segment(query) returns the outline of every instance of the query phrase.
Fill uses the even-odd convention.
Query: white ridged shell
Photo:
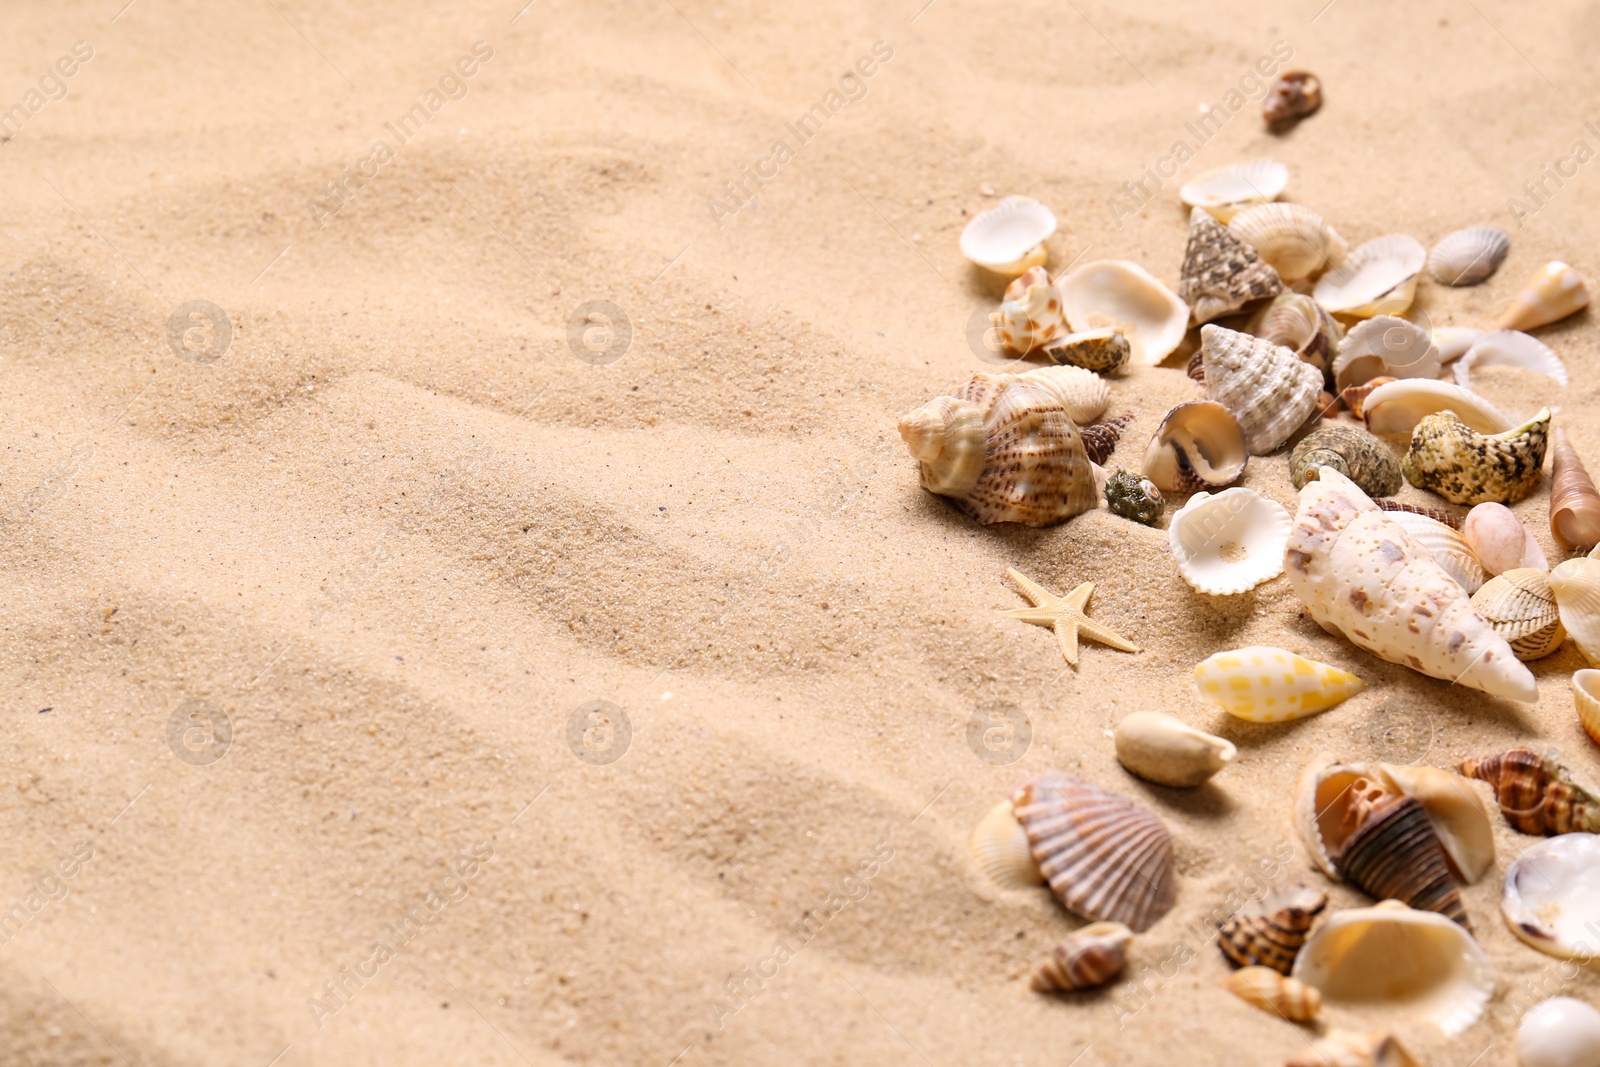
[[[1313,292],[1314,298],[1331,312],[1362,318],[1378,314],[1398,315],[1410,306],[1414,294],[1417,276],[1426,261],[1426,251],[1416,239],[1406,235],[1392,234],[1372,239],[1354,249],[1340,265],[1330,270],[1319,279]]]
[[[1256,455],[1266,455],[1278,449],[1303,425],[1321,400],[1323,375],[1286,348],[1249,335],[1209,324],[1201,327],[1201,350],[1208,398],[1222,404],[1235,416],[1244,432],[1249,450]]]
[[[1549,574],[1549,580],[1556,597],[1561,620],[1569,635],[1592,666],[1600,667],[1600,546],[1594,555],[1568,560],[1555,567]]]
[[[964,229],[960,241],[961,252],[971,261],[999,274],[1014,277],[1045,261],[1040,246],[1057,229],[1057,220],[1048,207],[1030,197],[1012,196],[1004,199],[997,206],[974,217]]]
[[[1442,367],[1440,354],[1429,331],[1404,319],[1380,314],[1357,324],[1346,335],[1331,366],[1336,392],[1384,376],[1400,379],[1415,378],[1436,379]]]
[[[1365,399],[1364,416],[1369,431],[1376,434],[1411,434],[1418,422],[1427,415],[1446,410],[1452,411],[1471,428],[1481,433],[1493,434],[1508,431],[1518,425],[1477,394],[1448,382],[1412,378],[1386,383],[1373,390]]]
[[[1600,930],[1600,835],[1576,832],[1558,835],[1525,848],[1507,871],[1500,908],[1511,931],[1526,943],[1544,953],[1561,958],[1592,957],[1600,953],[1595,931]]]
[[[1045,880],[1031,854],[1027,835],[1016,818],[1010,802],[1006,799],[992,808],[978,824],[970,841],[971,852],[978,865],[993,882],[1005,889],[1022,889],[1043,885]]]
[[[1173,516],[1169,528],[1169,542],[1181,575],[1192,588],[1209,595],[1229,595],[1244,592],[1284,572],[1284,551],[1291,523],[1287,511],[1275,502],[1250,489],[1237,486],[1217,494],[1198,492]]]
[[[1403,527],[1416,542],[1428,551],[1437,563],[1470,595],[1476,592],[1489,577],[1471,546],[1459,532],[1445,524],[1427,516],[1403,511],[1388,512],[1388,518]]]
[[[1514,367],[1532,371],[1552,377],[1564,389],[1569,383],[1568,373],[1560,357],[1549,347],[1530,335],[1518,331],[1502,330],[1485,333],[1476,339],[1454,364],[1454,376],[1456,383],[1464,388],[1471,388],[1470,376],[1478,367],[1499,366]]]
[[[1063,310],[1073,331],[1079,332],[1113,326],[1121,331],[1132,346],[1134,362],[1150,365],[1161,363],[1183,341],[1191,313],[1186,303],[1138,264],[1120,260],[1102,260],[1085,264],[1055,282],[1061,294]]]
[[[1181,187],[1179,196],[1186,205],[1205,208],[1225,224],[1232,213],[1226,208],[1274,200],[1288,186],[1288,167],[1270,159],[1259,159],[1226,167],[1203,174]]]
[[[1347,244],[1316,212],[1300,204],[1274,203],[1249,207],[1234,215],[1227,226],[1230,232],[1253,247],[1263,260],[1276,270],[1284,282],[1293,282],[1313,275],[1327,264],[1339,262],[1346,254]]]
[[[1427,264],[1430,274],[1440,283],[1451,286],[1472,286],[1487,280],[1503,262],[1509,250],[1509,237],[1502,231],[1493,227],[1470,227],[1453,232],[1438,242],[1429,255]]]

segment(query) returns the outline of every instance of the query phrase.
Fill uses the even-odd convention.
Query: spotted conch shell
[[[1431,676],[1530,704],[1538,698],[1534,676],[1516,657],[1508,642],[1475,612],[1466,591],[1400,525],[1392,521],[1355,483],[1327,466],[1303,490],[1285,556],[1285,573],[1312,617],[1325,629],[1382,658]]]
[[[990,315],[990,321],[998,330],[1007,347],[1014,352],[1025,354],[1050,345],[1068,333],[1059,290],[1051,281],[1044,267],[1034,266],[1008,284],[1000,309]]]

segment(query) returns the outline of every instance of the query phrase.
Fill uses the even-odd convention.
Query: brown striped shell
[[[1135,417],[1131,414],[1125,414],[1080,428],[1080,433],[1088,457],[1094,464],[1103,464],[1109,458],[1122,434],[1123,430]]]
[[[1235,967],[1262,965],[1284,975],[1289,974],[1298,951],[1303,945],[1315,920],[1325,908],[1328,900],[1326,893],[1298,885],[1274,893],[1254,907],[1244,910],[1222,923],[1219,929],[1218,945],[1225,958]]]
[[[1515,748],[1495,755],[1465,758],[1458,767],[1464,776],[1488,782],[1509,825],[1522,833],[1549,836],[1572,832],[1600,833],[1600,799],[1573,780],[1570,771],[1553,756],[1545,756],[1526,748]]]
[[[1263,1010],[1290,1021],[1303,1022],[1313,1020],[1320,1011],[1322,1003],[1320,991],[1265,966],[1248,966],[1229,975],[1224,981],[1224,987],[1241,999]]]
[[[1110,982],[1124,970],[1126,963],[1126,950],[1133,937],[1132,931],[1124,924],[1117,922],[1097,922],[1084,927],[1065,938],[1052,949],[1051,956],[1042,963],[1030,981],[1030,989],[1040,993],[1066,992],[1094,988]]]
[[[1393,794],[1369,779],[1361,778],[1351,785],[1352,801],[1345,816],[1350,833],[1332,859],[1341,875],[1378,900],[1398,900],[1415,909],[1440,912],[1470,930],[1470,925],[1443,847],[1422,803],[1412,797]]]
[[[1404,512],[1424,516],[1444,524],[1455,530],[1460,530],[1462,525],[1461,517],[1444,510],[1387,499],[1374,499],[1373,502],[1382,510],[1392,512]]]

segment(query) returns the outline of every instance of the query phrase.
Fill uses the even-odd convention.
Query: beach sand
[[[1098,511],[1053,528],[981,527],[919,488],[895,419],[990,363],[966,339],[1003,287],[959,255],[966,221],[1010,192],[1038,196],[1059,214],[1050,265],[1131,258],[1175,288],[1187,230],[1177,185],[1209,168],[1268,154],[1290,166],[1289,199],[1315,207],[1351,242],[1491,223],[1512,234],[1510,259],[1486,285],[1450,291],[1425,280],[1413,318],[1486,326],[1540,263],[1560,257],[1593,276],[1600,208],[1588,162],[1534,202],[1522,189],[1591,134],[1595,8],[1580,4],[1150,4],[562,2],[364,3],[25,2],[2,16],[0,107],[25,111],[0,153],[7,212],[0,335],[0,668],[8,798],[0,807],[0,907],[23,906],[0,946],[0,1060],[20,1064],[1059,1064],[1282,1063],[1315,1036],[1223,992],[1213,922],[1265,886],[1306,879],[1349,908],[1367,898],[1314,872],[1289,823],[1289,790],[1314,752],[1435,764],[1524,742],[1559,746],[1583,773],[1600,767],[1572,712],[1573,646],[1536,663],[1539,705],[1514,705],[1411,673],[1322,633],[1281,577],[1241,597],[1205,598],[1178,578],[1165,535]],[[1072,1000],[1030,993],[1026,977],[1075,920],[1047,894],[994,889],[967,857],[971,826],[1025,777],[1057,767],[1148,803],[1175,835],[1178,906],[1134,945],[1125,982]],[[1504,867],[1527,844],[1495,815],[1498,864],[1463,896],[1498,983],[1486,1020],[1453,1039],[1403,1018],[1394,1025],[1423,1063],[1504,1064],[1529,985],[1596,998],[1597,983],[1518,943],[1497,915]],[[1190,695],[1192,665],[1215,650],[1278,644],[1357,672],[1367,691],[1327,714],[1284,726],[1237,723]],[[1168,790],[1135,780],[1115,762],[1109,729],[1124,713],[1161,709],[1237,742],[1238,760],[1201,790]],[[1570,389],[1515,371],[1484,372],[1484,393],[1517,414],[1551,404],[1593,470],[1600,462],[1600,347],[1588,311],[1540,332],[1572,368]],[[1068,670],[1051,633],[995,614],[1023,603],[1003,578],[1011,566],[1059,593],[1093,580],[1091,615],[1143,647],[1136,655],[1087,644]],[[1135,467],[1162,413],[1195,392],[1181,368],[1190,347],[1114,381],[1111,411],[1135,416],[1110,465]],[[1251,71],[1277,49],[1325,80],[1326,106],[1285,136],[1263,130]],[[1002,705],[1026,712],[1032,739],[1015,763],[985,762],[968,743],[968,720]],[[1243,483],[1293,508],[1286,454],[1252,461]],[[1545,487],[1517,506],[1553,558]],[[1328,1025],[1375,1029],[1377,1016],[1331,1009]],[[1190,149],[1169,178],[1148,177],[1180,140]],[[1191,132],[1208,103],[1214,134]]]

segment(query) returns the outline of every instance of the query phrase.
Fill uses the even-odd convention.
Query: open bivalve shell
[[[1271,265],[1284,282],[1291,283],[1310,277],[1326,265],[1340,263],[1348,249],[1346,243],[1316,212],[1300,204],[1288,203],[1272,203],[1248,207],[1238,213],[1229,221],[1228,228],[1231,233],[1254,248],[1262,260]]]
[[[1251,646],[1213,654],[1195,667],[1195,692],[1200,698],[1217,705],[1237,718],[1258,723],[1295,720],[1328,710],[1364,689],[1364,683],[1353,674],[1273,646]]]
[[[1197,493],[1173,516],[1169,528],[1169,541],[1181,575],[1192,588],[1209,595],[1229,595],[1244,592],[1282,573],[1284,564],[1283,553],[1289,535],[1290,517],[1281,506],[1251,489],[1235,487],[1214,495],[1206,492]]]
[[[1398,380],[1381,385],[1366,396],[1362,414],[1369,431],[1376,434],[1403,434],[1409,437],[1418,423],[1426,416],[1445,411],[1453,412],[1472,429],[1485,434],[1501,433],[1517,425],[1487,401],[1471,391],[1447,382],[1413,378]]]
[[[1289,175],[1287,167],[1270,159],[1258,159],[1208,172],[1183,185],[1178,193],[1187,206],[1204,208],[1221,222],[1226,223],[1241,209],[1252,204],[1262,203],[1276,199],[1287,187]]]
[[[1507,871],[1500,908],[1509,927],[1521,940],[1540,951],[1559,958],[1589,961],[1600,956],[1600,869],[1600,836],[1593,833],[1571,833],[1540,842],[1525,849]]]
[[[1430,274],[1442,284],[1455,287],[1476,285],[1488,279],[1497,270],[1509,251],[1509,238],[1503,231],[1493,227],[1480,226],[1458,230],[1441,239],[1430,252],[1427,263]]]
[[[1201,327],[1201,350],[1208,398],[1224,405],[1237,419],[1252,455],[1266,455],[1278,449],[1305,423],[1322,399],[1322,374],[1287,349],[1243,333],[1208,324]]]
[[[1380,314],[1358,324],[1351,329],[1340,344],[1331,368],[1336,392],[1363,384],[1377,377],[1436,379],[1442,367],[1439,352],[1429,331],[1404,319]]]
[[[1494,988],[1493,970],[1485,953],[1468,931],[1440,915],[1411,909],[1396,901],[1385,901],[1374,907],[1335,912],[1312,934],[1296,961],[1292,977],[1320,991],[1325,1003],[1373,1014],[1390,1013],[1431,1022],[1451,1037],[1479,1020]]]
[[[964,228],[960,241],[961,251],[971,262],[1003,276],[1016,277],[1033,267],[1042,265],[1047,260],[1043,242],[1056,231],[1058,221],[1050,209],[1030,197],[1012,196],[1004,199],[997,206],[974,217]]]
[[[1135,362],[1148,365],[1158,364],[1179,346],[1187,330],[1191,310],[1185,302],[1136,263],[1119,260],[1101,260],[1086,264],[1055,280],[1070,329],[1077,332],[1114,327],[1128,339]]]
[[[1546,572],[1532,568],[1514,568],[1490,579],[1472,596],[1473,609],[1510,643],[1515,654],[1523,661],[1536,660],[1552,653],[1564,642],[1566,635]]]
[[[1559,356],[1545,344],[1528,334],[1510,330],[1489,331],[1476,338],[1453,364],[1454,381],[1464,388],[1471,388],[1471,374],[1478,368],[1495,366],[1525,369],[1548,376],[1564,389],[1569,383],[1568,372]]]
[[[1227,486],[1243,475],[1249,456],[1243,431],[1231,411],[1215,401],[1193,401],[1177,406],[1167,413],[1147,448],[1143,461],[1143,472],[1160,490],[1188,493]]]
[[[1426,250],[1416,239],[1405,235],[1393,234],[1372,239],[1352,250],[1340,265],[1330,270],[1319,279],[1313,291],[1314,298],[1331,312],[1357,318],[1366,318],[1379,314],[1399,315],[1409,307],[1414,296],[1418,276],[1427,258]]]

